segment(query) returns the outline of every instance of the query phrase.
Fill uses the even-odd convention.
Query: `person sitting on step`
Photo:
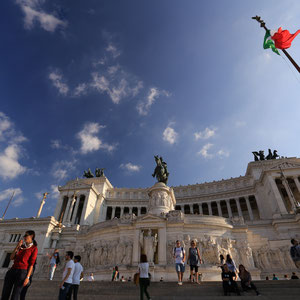
[[[253,290],[255,291],[257,296],[261,295],[260,294],[257,289],[252,280],[250,272],[246,270],[246,269],[243,264],[239,265],[239,277],[241,281],[241,286],[243,291],[247,291],[252,289]]]
[[[230,292],[233,292],[240,296],[241,295],[237,284],[236,281],[236,276],[235,272],[230,271],[227,264],[224,264],[223,269],[222,275],[223,286],[224,296],[230,295]]]

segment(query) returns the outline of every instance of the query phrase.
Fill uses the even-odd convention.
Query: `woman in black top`
[[[222,278],[223,284],[224,296],[228,296],[226,295],[231,293],[229,292],[234,292],[238,294],[236,295],[240,295],[240,292],[238,286],[236,282],[236,275],[234,272],[230,271],[226,263],[223,266]]]

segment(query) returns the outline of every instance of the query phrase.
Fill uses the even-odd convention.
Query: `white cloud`
[[[12,179],[24,173],[26,169],[26,168],[21,165],[18,160],[19,160],[20,154],[20,147],[17,145],[10,145],[1,153],[0,151],[0,176],[4,179]]]
[[[68,160],[57,161],[54,163],[51,169],[51,174],[57,181],[61,181],[65,179],[69,176],[71,172],[75,170],[75,166],[77,161],[74,158],[73,160],[67,161]]]
[[[208,144],[205,144],[202,148],[197,154],[203,156],[205,158],[212,158],[213,156],[213,154],[208,153],[208,150],[214,145],[210,143],[206,143]]]
[[[27,140],[20,132],[16,132],[14,124],[9,118],[9,117],[4,114],[4,113],[0,111],[0,142],[3,141],[9,142],[11,144],[18,144],[23,142]]]
[[[60,196],[59,195],[58,186],[54,184],[53,183],[50,187],[50,188],[42,190],[36,193],[35,192],[35,196],[38,200],[42,200],[43,198],[44,193],[47,192],[48,192],[47,198],[56,199]]]
[[[22,195],[22,190],[19,188],[9,188],[0,192],[0,202],[5,201],[9,201],[13,194],[14,192],[14,196],[12,201],[12,205],[16,207],[21,205],[24,201],[24,199]]]
[[[53,82],[51,83],[58,89],[59,93],[65,96],[66,96],[69,91],[69,88],[67,84],[63,82],[63,79],[61,74],[58,70],[54,70],[56,71],[52,71],[49,75],[49,79]]]
[[[147,96],[145,100],[139,102],[136,108],[137,108],[139,114],[142,115],[147,115],[151,107],[157,99],[159,97],[163,95],[169,97],[170,95],[170,93],[164,90],[159,90],[159,89],[155,87],[151,87],[153,88],[150,88]]]
[[[173,144],[177,141],[178,137],[178,133],[171,127],[169,126],[164,130],[163,135],[163,140],[171,144]]]
[[[78,85],[75,88],[73,95],[74,97],[78,97],[87,93],[87,91],[88,85],[86,83],[82,83]]]
[[[92,81],[91,86],[101,93],[107,93],[111,99],[113,103],[118,104],[124,98],[131,96],[135,97],[143,86],[143,84],[141,81],[135,82],[129,82],[129,77],[130,77],[127,73],[122,70],[118,71],[119,67],[118,69],[114,69],[113,73],[108,73],[107,76],[101,75],[95,72],[92,73]]]
[[[95,122],[91,122],[86,124],[85,124],[83,128],[77,135],[81,142],[81,152],[82,154],[86,154],[90,152],[96,151],[100,149],[104,149],[110,152],[114,150],[115,146],[104,143],[102,141],[97,135],[101,129],[105,128],[105,126],[103,126]]]
[[[67,26],[67,22],[60,19],[52,14],[46,13],[42,8],[42,4],[46,1],[42,0],[17,0],[17,4],[19,5],[23,12],[25,16],[24,17],[24,27],[27,29],[32,29],[36,23],[39,23],[41,27],[45,30],[50,32],[54,32],[58,27],[62,28]]]
[[[121,168],[126,170],[130,172],[139,172],[141,168],[141,166],[132,164],[133,163],[127,163],[125,164],[121,164],[120,167]]]
[[[51,142],[51,148],[55,149],[59,149],[62,148],[62,145],[60,140],[51,140],[50,144]]]
[[[0,143],[1,141],[0,148],[0,177],[4,179],[12,179],[22,174],[26,171],[26,168],[20,164],[19,160],[20,158],[21,148],[20,143],[21,143],[27,140],[23,135],[15,130],[15,126],[13,122],[2,112],[0,112]]]
[[[4,139],[5,139],[5,135],[12,129],[13,125],[9,119],[4,113],[0,112],[0,141]]]
[[[112,58],[118,58],[116,57],[120,56],[121,52],[114,44],[110,43],[109,43],[106,49],[107,52],[112,53],[110,54],[114,57]]]
[[[50,197],[53,199],[58,199],[60,194],[58,190],[58,186],[54,184],[53,183],[50,187]]]
[[[222,158],[225,157],[229,157],[230,154],[229,151],[223,150],[225,149],[220,149],[217,153],[218,156]]]
[[[195,138],[196,140],[203,139],[208,139],[214,136],[216,132],[216,129],[212,128],[213,129],[207,128],[205,128],[205,130],[201,132],[202,131],[194,133]]]

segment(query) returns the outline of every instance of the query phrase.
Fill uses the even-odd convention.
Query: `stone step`
[[[224,297],[222,289],[221,282],[204,282],[199,285],[184,282],[183,286],[179,286],[174,282],[152,282],[148,290],[153,300],[157,299],[164,300],[183,300],[190,299],[192,300],[201,298],[207,300],[219,299],[217,300],[236,298],[236,295]],[[114,300],[132,300],[139,299],[139,288],[135,286],[132,282],[120,283],[122,282],[103,282],[98,281],[94,282],[82,282],[79,291],[79,300],[105,299]],[[254,282],[262,295],[259,299],[285,300],[299,299],[300,291],[300,280],[292,280],[288,281],[260,281]],[[59,288],[58,289],[59,281],[35,280],[29,290],[26,299],[30,300],[33,299],[44,300],[57,299]],[[252,299],[256,297],[254,291],[243,293],[243,299]],[[2,291],[3,280],[0,280],[0,287]]]

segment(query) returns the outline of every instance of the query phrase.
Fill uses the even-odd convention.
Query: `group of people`
[[[19,240],[9,259],[13,260],[13,265],[7,272],[4,279],[1,300],[25,300],[28,289],[32,282],[32,278],[35,268],[38,251],[37,244],[35,240],[35,232],[31,230],[25,232],[23,239]],[[80,262],[81,258],[79,255],[74,257],[74,253],[72,251],[68,251],[65,255],[66,263],[63,273],[63,277],[59,287],[59,300],[71,300],[73,293],[73,299],[77,300],[77,296],[80,282],[83,278],[83,268]],[[56,267],[60,260],[58,251],[56,248],[53,254],[49,255],[50,261],[50,279],[52,281]]]
[[[80,282],[83,278],[83,268],[81,264],[80,265],[81,257],[82,256],[76,255],[75,257],[73,252],[71,251],[67,251],[65,257],[66,262],[63,273],[62,280],[60,283],[59,290],[59,300],[71,300],[73,294],[73,300],[77,300],[77,298]]]
[[[243,291],[251,290],[251,289],[255,291],[257,295],[261,295],[252,281],[251,274],[246,269],[243,265],[239,265],[238,271],[234,261],[228,253],[225,260],[224,255],[220,255],[220,267],[222,270],[222,279],[223,285],[224,295],[228,295],[230,292],[234,292],[240,295],[240,291],[236,282],[238,277],[240,278],[241,282],[241,287]],[[178,279],[178,285],[182,286],[184,271],[185,273],[185,262],[190,265],[190,281],[199,284],[199,275],[198,268],[202,261],[201,257],[200,252],[196,245],[196,241],[192,240],[188,253],[187,260],[185,250],[178,239],[173,251],[173,256],[175,260],[175,268],[177,273]]]
[[[38,251],[37,244],[35,240],[35,231],[29,230],[24,235],[22,240],[20,240],[11,254],[10,259],[14,261],[12,267],[7,271],[4,281],[1,300],[24,300],[28,289],[31,284],[33,275],[35,268]],[[224,255],[220,255],[220,264],[219,266],[222,270],[222,280],[224,295],[234,292],[240,295],[240,290],[236,282],[239,276],[241,283],[241,287],[243,291],[254,290],[258,296],[260,294],[252,281],[250,272],[246,270],[245,266],[241,264],[237,269],[236,264],[228,253],[225,260]],[[73,294],[73,299],[77,300],[78,291],[80,282],[83,278],[83,266],[80,264],[81,258],[78,254],[76,257],[72,251],[67,251],[65,257],[66,262],[63,273],[63,277],[59,287],[59,300],[70,300]],[[190,267],[190,281],[199,284],[199,275],[198,268],[202,261],[199,249],[197,248],[196,241],[192,240],[188,252],[187,259],[184,247],[178,239],[173,250],[173,255],[175,262],[175,267],[178,278],[178,285],[182,285],[185,268],[185,261]],[[150,300],[150,297],[147,289],[150,284],[149,264],[146,255],[142,254],[140,258],[140,262],[138,266],[138,272],[134,279],[135,283],[139,282],[140,290],[140,299],[143,300],[144,294]],[[291,239],[292,246],[290,250],[290,254],[297,268],[300,268],[300,245],[297,240]],[[53,254],[49,255],[50,263],[49,279],[52,280],[57,266],[60,262],[59,252],[56,248]],[[119,271],[117,266],[113,269],[112,281],[119,280]],[[293,272],[291,279],[299,279],[297,275]],[[92,272],[88,279],[90,281],[94,280]],[[273,274],[273,280],[278,280],[275,274]]]

